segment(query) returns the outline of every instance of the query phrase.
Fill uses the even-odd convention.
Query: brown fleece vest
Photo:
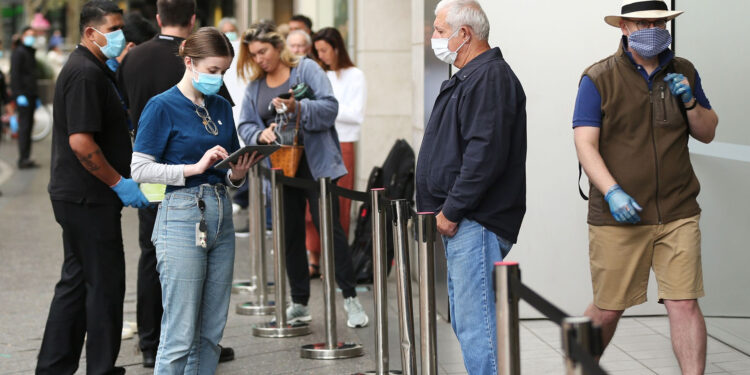
[[[662,80],[670,72],[679,72],[687,77],[691,87],[695,87],[695,69],[689,61],[676,57],[655,75],[651,91],[641,74],[620,46],[615,54],[589,67],[584,73],[593,81],[601,96],[602,121],[599,142],[599,151],[608,169],[622,189],[639,203],[643,209],[640,224],[655,224],[666,223],[700,213],[700,208],[696,200],[700,187],[690,161],[688,146],[689,130],[681,101],[672,95],[667,83]],[[601,191],[590,184],[588,223],[592,225],[622,225],[614,220]]]

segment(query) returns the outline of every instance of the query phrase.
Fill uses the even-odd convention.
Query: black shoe
[[[235,358],[234,350],[230,347],[223,347],[219,345],[220,350],[220,354],[219,361],[220,363],[234,360]]]
[[[156,357],[156,353],[152,351],[144,351],[142,352],[143,360],[143,367],[148,368],[154,368],[155,366]]]
[[[21,169],[28,169],[37,168],[40,166],[35,161],[28,159],[24,160],[22,160],[18,162],[18,168]]]

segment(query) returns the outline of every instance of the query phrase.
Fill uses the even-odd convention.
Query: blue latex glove
[[[677,73],[669,73],[663,80],[668,83],[670,90],[674,96],[680,97],[683,103],[689,103],[693,98],[693,94],[689,84],[682,82],[685,81],[685,76],[681,74]]]
[[[114,186],[112,188],[117,194],[125,206],[128,206],[136,208],[146,208],[150,203],[140,190],[137,183],[130,179],[121,177],[120,181]]]
[[[636,211],[642,211],[642,209],[635,200],[623,191],[619,185],[615,184],[608,191],[605,196],[605,199],[609,205],[611,213],[617,222],[624,223],[637,223],[641,220]]]
[[[21,107],[27,107],[29,104],[28,99],[23,95],[19,95],[16,99],[16,104]]]
[[[37,99],[36,102],[36,107],[34,108],[38,108],[37,109],[43,105],[41,100],[39,99]]]
[[[15,114],[10,117],[9,122],[10,127],[12,134],[16,134],[18,131],[19,125],[17,115],[16,116]]]

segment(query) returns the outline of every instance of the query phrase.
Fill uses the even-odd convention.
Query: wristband
[[[117,181],[114,185],[109,186],[110,188],[114,188],[116,186],[122,181],[123,177],[121,176],[120,176]]]
[[[698,102],[697,99],[695,99],[693,105],[692,105],[689,107],[685,107],[685,110],[688,111],[692,110],[693,109],[697,106]]]

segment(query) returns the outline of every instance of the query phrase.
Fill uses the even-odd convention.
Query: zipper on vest
[[[656,187],[656,192],[655,201],[658,219],[658,224],[662,224],[662,221],[659,204],[659,163],[655,135],[655,129],[652,123],[651,129],[652,143],[654,154],[655,167]],[[653,107],[653,103],[652,90],[649,90],[649,97],[652,104],[652,116],[654,111]],[[664,94],[662,90],[662,99]],[[663,85],[661,88],[663,89]]]
[[[662,113],[663,119],[662,117],[662,122],[667,122],[667,118],[665,98],[665,87],[666,86],[662,85],[660,86],[661,94],[660,92],[661,97]]]

